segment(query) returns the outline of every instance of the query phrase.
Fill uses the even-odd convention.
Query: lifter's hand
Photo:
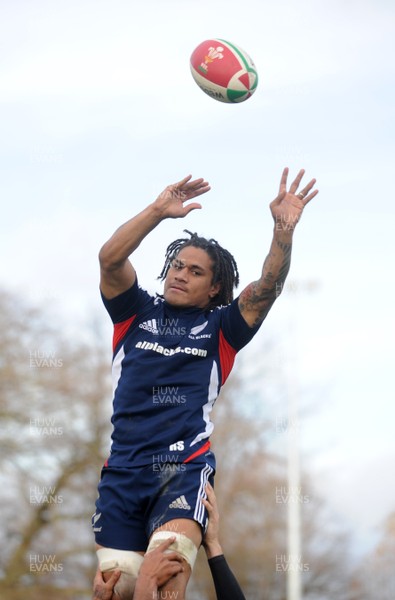
[[[147,590],[151,584],[153,590],[162,586],[171,578],[183,571],[182,560],[181,556],[176,551],[168,552],[169,548],[176,538],[172,537],[161,543],[158,547],[144,555],[144,559],[140,568],[135,592],[135,596],[140,597],[137,593],[141,590]]]
[[[104,580],[101,572],[98,567],[94,580],[93,585],[93,600],[113,600],[113,589],[121,574],[121,571],[117,570],[112,573],[110,578],[106,583]]]
[[[154,203],[154,207],[159,211],[161,218],[180,218],[184,217],[193,210],[202,208],[201,204],[195,202],[185,205],[186,202],[207,192],[211,189],[208,183],[202,178],[196,180],[190,181],[192,176],[189,175],[178,183],[167,186],[163,192],[158,197]]]
[[[211,557],[222,555],[223,551],[219,541],[219,513],[214,490],[210,483],[207,483],[205,489],[207,495],[207,499],[202,498],[201,501],[207,510],[208,514],[208,525],[202,544],[204,547],[208,558],[213,558]]]
[[[287,191],[287,180],[289,169],[285,168],[282,174],[278,196],[274,199],[270,205],[270,209],[275,222],[275,230],[282,231],[292,232],[296,226],[301,216],[303,210],[307,203],[318,194],[318,190],[311,191],[317,181],[313,178],[301,191],[297,193],[298,188],[304,175],[305,170],[301,169]]]

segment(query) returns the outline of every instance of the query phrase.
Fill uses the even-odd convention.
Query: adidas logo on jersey
[[[177,509],[190,510],[191,510],[191,508],[186,499],[184,495],[183,495],[174,500],[170,505],[169,503],[169,508]]]
[[[139,325],[139,328],[141,328],[150,332],[151,333],[155,334],[159,334],[159,332],[156,319],[152,319],[144,322]]]
[[[158,319],[151,319],[139,324],[139,328],[143,329],[155,335],[160,335],[181,336],[185,335],[187,331],[185,327],[179,326],[179,320],[176,318],[172,319],[168,319],[164,320]]]

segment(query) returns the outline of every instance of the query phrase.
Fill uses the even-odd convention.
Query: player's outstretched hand
[[[312,190],[317,180],[313,179],[298,192],[299,186],[304,175],[305,171],[301,169],[287,191],[287,181],[289,169],[285,168],[282,174],[278,196],[270,203],[270,209],[275,222],[276,230],[287,231],[293,231],[301,216],[304,208],[318,193],[318,190]]]
[[[180,218],[184,217],[193,210],[202,208],[201,204],[196,202],[186,204],[184,203],[207,192],[211,189],[208,183],[202,178],[191,181],[192,176],[189,175],[177,183],[173,184],[166,187],[164,191],[160,194],[154,203],[155,208],[159,211],[161,218]]]

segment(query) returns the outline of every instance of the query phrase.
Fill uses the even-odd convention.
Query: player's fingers
[[[177,539],[175,538],[177,537],[174,536],[170,537],[165,540],[160,544],[156,548],[158,552],[162,552],[169,548],[172,543]]]
[[[210,503],[214,505],[215,505],[216,501],[216,500],[213,487],[211,485],[209,482],[207,482],[206,487],[206,491],[207,497]]]
[[[184,215],[182,216],[186,216],[190,212],[193,210],[202,208],[202,205],[198,203],[192,203],[183,207],[184,209]]]
[[[201,498],[201,502],[204,506],[209,514],[209,519],[212,513],[213,508],[209,501],[207,499],[203,498]]]
[[[316,179],[312,179],[297,195],[302,201],[305,206],[318,192],[317,189],[314,194],[314,192],[310,193],[316,182]]]
[[[190,191],[191,190],[188,190],[187,197],[191,198],[199,196],[211,190],[211,186],[210,188],[209,184],[205,184],[205,185]]]
[[[304,169],[301,169],[295,179],[292,183],[290,187],[289,192],[294,194],[298,188],[302,178],[305,172]]]
[[[288,167],[285,167],[282,173],[281,179],[280,181],[279,194],[281,194],[285,189],[286,191],[287,179],[289,171]]]
[[[214,489],[210,482],[207,482],[206,485],[206,492],[207,490],[210,491],[212,493],[214,493]]]
[[[181,563],[182,561],[182,557],[178,552],[172,551],[167,551],[165,555],[166,559],[170,562],[174,562]]]
[[[190,174],[174,185],[177,188],[179,188],[185,185],[192,177],[192,175]]]
[[[194,186],[185,186],[183,190],[182,191],[185,195],[186,198],[189,198],[197,196],[202,194],[205,193],[211,189],[209,183],[203,180],[200,183]]]
[[[316,182],[316,179],[312,179],[297,195],[302,198],[306,197],[311,190],[314,186]]]
[[[200,178],[195,180],[187,182],[187,185],[188,189],[193,188],[197,188],[201,186],[202,184],[206,183],[203,178]]]
[[[111,577],[107,580],[106,584],[105,584],[108,589],[112,589],[120,577],[121,573],[121,571],[119,570],[117,570],[112,573]]]
[[[176,189],[181,191],[189,195],[193,194],[202,189],[206,189],[209,185],[207,181],[206,181],[202,178],[200,178],[195,180],[186,182],[182,186],[177,184]]]
[[[207,182],[205,182],[198,187],[192,188],[185,188],[182,190],[177,190],[177,197],[183,202],[185,202],[192,199],[204,194],[208,192],[211,188]]]
[[[175,576],[179,573],[184,571],[184,566],[179,563],[173,562],[166,566],[166,568],[159,571],[157,575],[158,580],[157,581],[158,587],[161,587],[168,582],[171,578]]]
[[[169,569],[171,572],[172,576],[184,571],[184,568],[182,564],[173,562],[169,568]]]
[[[314,190],[314,191],[306,196],[303,200],[304,205],[305,205],[309,202],[318,194],[319,190]]]

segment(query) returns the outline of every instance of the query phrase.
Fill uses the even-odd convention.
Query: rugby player
[[[294,230],[306,205],[317,193],[314,178],[298,192],[305,171],[301,170],[287,189],[288,168],[283,170],[278,196],[269,204],[274,223],[273,238],[259,278],[250,284],[233,300],[233,291],[240,279],[234,257],[213,239],[207,239],[187,231],[189,238],[178,239],[168,246],[161,278],[164,282],[163,296],[152,296],[141,288],[129,257],[152,230],[165,219],[186,217],[190,212],[202,206],[194,200],[211,189],[206,181],[189,176],[165,189],[152,204],[120,227],[104,245],[99,254],[101,273],[100,285],[103,302],[114,324],[113,349],[113,427],[111,453],[102,470],[96,509],[92,522],[96,540],[99,566],[106,580],[116,568],[122,572],[114,590],[122,600],[129,600],[145,553],[154,550],[170,537],[176,537],[169,549],[180,554],[182,570],[161,587],[162,592],[177,593],[178,600],[183,600],[187,583],[207,525],[207,511],[201,500],[205,497],[206,484],[214,481],[215,457],[210,448],[210,436],[214,427],[210,417],[214,403],[233,366],[236,354],[253,338],[281,291],[290,266]]]

